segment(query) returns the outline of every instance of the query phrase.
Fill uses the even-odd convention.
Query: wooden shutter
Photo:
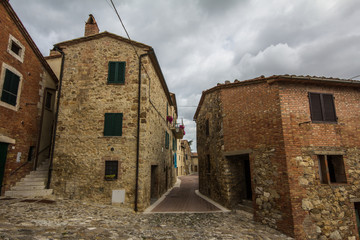
[[[1,97],[1,101],[3,101],[16,107],[18,89],[20,80],[20,77],[12,72],[10,70],[6,69],[4,82]]]
[[[333,95],[331,94],[322,94],[323,106],[323,110],[324,114],[323,115],[324,119],[322,120],[326,121],[330,121],[335,122],[337,121],[336,117],[335,108],[333,97]]]
[[[311,117],[312,121],[323,121],[323,116],[321,102],[321,97],[319,93],[309,93],[310,109],[311,113]]]
[[[104,136],[122,136],[122,122],[123,114],[121,113],[105,113],[104,133]]]
[[[125,70],[126,62],[109,62],[108,71],[108,83],[125,83]]]

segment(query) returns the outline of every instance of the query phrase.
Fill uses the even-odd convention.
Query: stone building
[[[191,173],[197,173],[198,171],[198,156],[197,152],[191,152]]]
[[[52,126],[54,118],[54,106],[57,83],[56,77],[11,6],[7,0],[0,0],[0,75],[0,195],[9,190],[17,182],[28,174],[34,169],[43,161],[49,157],[50,146],[52,133]],[[11,193],[12,196],[18,196],[17,194]],[[25,194],[34,190],[28,190]]]
[[[190,157],[191,151],[189,143],[187,140],[181,140],[178,142],[177,157],[176,176],[181,176],[188,175],[190,172],[190,165],[191,159]]]
[[[157,198],[175,183],[174,159],[175,151],[173,146],[177,136],[175,123],[177,114],[175,95],[170,93],[153,49],[149,46],[108,32],[100,32],[94,17],[90,15],[85,25],[85,35],[79,38],[59,43],[53,48],[60,53],[52,52],[47,59],[52,67],[60,71],[61,93],[57,126],[54,157],[52,163],[51,187],[56,195],[73,198],[109,203],[120,203],[140,211],[150,205],[150,199]]]
[[[231,208],[242,202],[251,201],[255,219],[298,239],[359,239],[358,227],[360,194],[360,124],[360,81],[320,77],[280,75],[282,76],[261,77],[245,81],[226,82],[203,92],[201,99],[194,118],[197,125],[197,148],[199,156],[199,170],[200,192]]]

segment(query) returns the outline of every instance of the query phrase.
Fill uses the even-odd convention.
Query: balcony
[[[171,127],[171,131],[172,130],[174,135],[176,139],[182,139],[185,134],[184,127],[184,125],[178,124],[174,125],[176,126]]]

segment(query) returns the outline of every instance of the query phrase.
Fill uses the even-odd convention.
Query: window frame
[[[343,156],[344,155],[332,155],[328,154],[330,155],[317,155],[318,161],[319,175],[321,184],[347,184],[348,182],[346,171],[345,162]],[[340,169],[341,173],[339,173],[339,168],[335,169],[333,161],[339,161],[340,159],[341,168],[343,169]],[[340,179],[341,180],[336,180],[337,178],[338,179],[342,177],[346,180]],[[335,177],[335,181],[334,180]]]
[[[165,133],[165,148],[168,149],[169,149],[169,148],[170,142],[169,144],[170,140],[170,136],[168,132],[166,130]]]
[[[7,52],[22,63],[23,63],[24,59],[25,52],[25,48],[23,44],[13,36],[14,35],[9,34],[9,39],[8,43]],[[16,52],[12,51],[12,45],[15,44],[20,48],[19,53],[14,53]]]
[[[2,106],[12,110],[17,111],[19,110],[21,93],[22,89],[23,75],[18,71],[14,68],[7,64],[3,62],[1,70],[0,81],[0,106]],[[6,72],[7,70],[11,72],[19,77],[19,81],[16,100],[16,105],[13,105],[3,101],[1,101],[1,97],[3,92],[4,83],[5,83]]]
[[[106,137],[121,137],[123,134],[123,113],[116,113],[110,112],[112,113],[105,113],[104,116],[104,125],[103,136]],[[110,116],[116,116],[120,117],[121,126],[120,133],[117,132],[113,133],[109,133],[111,127],[111,123],[109,121],[114,121],[112,120],[111,120]],[[108,120],[108,123],[107,121]],[[107,125],[108,124],[110,125]]]
[[[334,98],[335,100],[334,94],[330,93],[309,92],[308,92],[309,105],[310,109],[310,113],[311,121],[315,123],[337,123],[338,119],[336,112],[336,108]],[[328,107],[329,106],[325,106],[324,99],[324,97],[325,95],[333,97],[331,99],[332,106],[331,106],[334,117],[334,119],[328,120],[326,120],[326,110]],[[321,120],[317,119],[313,119],[315,118],[315,112],[314,108],[316,107],[320,107],[321,113]],[[315,104],[312,99],[312,95],[319,95],[320,101],[320,106],[315,106]]]
[[[125,84],[126,72],[126,62],[124,61],[109,61],[108,64],[108,71],[107,80],[107,84],[114,85],[123,85]],[[121,74],[121,78],[117,80],[112,80],[112,75],[110,74],[111,70],[111,64],[112,64],[115,63],[119,64],[119,68],[117,71],[115,68],[115,77],[117,73],[119,75]],[[121,72],[121,68],[124,71],[122,72]],[[124,66],[121,66],[122,65]]]
[[[104,173],[105,171],[104,178],[107,181],[111,181],[119,179],[119,161],[117,160],[105,160]],[[110,166],[109,167],[110,163],[116,163],[115,166]],[[111,177],[108,175],[115,175],[115,177]]]
[[[44,105],[47,110],[52,111],[53,95],[53,93],[49,91],[45,91],[45,101]]]

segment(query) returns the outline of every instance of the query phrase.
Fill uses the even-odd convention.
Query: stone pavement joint
[[[136,213],[131,210],[110,205],[82,202],[78,200],[57,199],[51,204],[40,201],[30,202],[24,202],[24,198],[0,200],[0,239],[6,239],[10,240],[21,239],[124,239],[130,240],[151,239],[247,239],[288,240],[293,239],[273,229],[252,220],[252,215],[241,211],[226,213],[207,213],[197,214],[193,213],[171,214],[144,214]]]

